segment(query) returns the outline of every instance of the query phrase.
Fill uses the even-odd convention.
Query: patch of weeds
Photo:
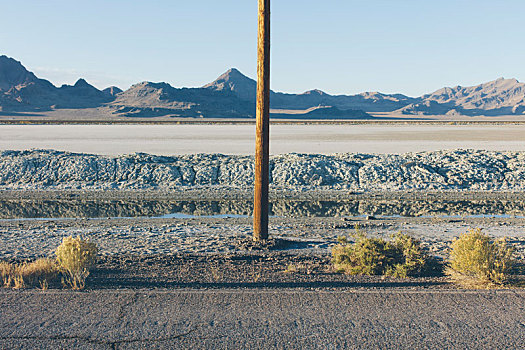
[[[212,262],[211,264],[210,262],[209,268],[210,274],[214,282],[218,282],[222,280],[223,276],[223,274],[221,270],[216,262]]]
[[[13,264],[5,262],[0,262],[0,273],[2,280],[3,286],[7,288],[11,287],[17,289],[29,287],[36,287],[40,286],[41,289],[47,289],[50,284],[52,284],[58,280],[59,272],[58,266],[54,260],[42,258],[32,262],[26,262],[19,264]]]
[[[79,290],[85,287],[86,280],[90,273],[90,269],[94,266],[98,250],[96,245],[88,240],[84,240],[80,237],[73,238],[72,235],[68,237],[64,238],[61,244],[57,249],[55,253],[57,258],[57,262],[64,276],[63,280],[63,284],[66,285],[75,290]]]
[[[39,289],[43,291],[47,291],[49,287],[49,282],[47,280],[43,280],[39,282],[40,289],[39,287]]]
[[[267,266],[265,269],[265,266],[264,259],[254,259],[251,263],[251,270],[249,273],[251,278],[251,282],[256,283],[260,282],[263,278],[265,270],[268,271],[268,270]]]
[[[310,266],[307,264],[294,264],[290,263],[290,265],[289,263],[284,271],[283,269],[283,273],[291,274],[298,273],[303,273],[309,275],[313,273],[314,268]]]
[[[355,243],[350,243],[346,237],[338,237],[339,244],[332,248],[332,263],[337,271],[346,273],[352,275],[384,275],[405,278],[411,276],[420,276],[430,273],[432,269],[436,264],[434,260],[425,252],[421,246],[420,241],[406,234],[399,233],[392,235],[392,240],[388,241],[381,238],[369,238],[356,227]]]
[[[24,277],[17,273],[16,273],[13,278],[13,288],[16,289],[21,289],[26,288],[26,285],[23,278]]]
[[[254,263],[252,266],[252,279],[253,283],[258,283],[262,276],[263,269],[262,265],[259,263]]]
[[[283,272],[286,273],[297,273],[299,271],[300,267],[298,265],[289,263],[286,268]]]
[[[492,288],[503,287],[509,280],[510,276],[510,272],[515,262],[513,258],[514,249],[507,243],[505,238],[493,240],[479,229],[471,229],[452,242],[448,264],[445,272],[453,281],[462,286],[469,288]]]
[[[0,276],[2,280],[2,286],[7,288],[10,287],[13,282],[13,279],[15,275],[15,266],[16,265],[5,262],[0,262]]]

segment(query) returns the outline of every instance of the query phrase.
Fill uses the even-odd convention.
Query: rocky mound
[[[271,189],[291,191],[318,190],[386,191],[411,190],[423,191],[430,190],[466,190],[525,191],[525,152],[494,152],[467,150],[455,150],[390,155],[352,154],[320,155],[290,154],[275,156],[271,158]],[[168,157],[140,154],[110,157],[45,150],[5,151],[0,153],[0,189],[169,189],[230,188],[251,190],[253,183],[253,157],[215,154],[203,154]]]

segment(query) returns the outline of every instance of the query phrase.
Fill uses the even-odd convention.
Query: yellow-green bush
[[[431,259],[422,248],[418,240],[408,235],[399,233],[392,236],[392,240],[388,241],[381,238],[369,238],[365,235],[357,230],[355,243],[350,245],[345,237],[339,237],[340,244],[335,246],[332,250],[332,261],[335,268],[338,271],[353,275],[386,275],[396,277],[404,277],[422,275],[430,270],[431,263]]]
[[[7,288],[12,287],[17,289],[29,287],[39,287],[44,290],[59,280],[59,275],[63,274],[62,283],[74,289],[83,289],[91,267],[94,265],[97,252],[96,244],[79,238],[68,237],[63,239],[62,244],[56,249],[56,260],[44,258],[38,259],[32,262],[12,263],[4,262],[0,262],[0,285]]]
[[[446,273],[454,280],[462,284],[474,287],[480,286],[501,285],[507,281],[509,274],[514,262],[513,257],[513,248],[507,244],[505,238],[493,240],[479,229],[471,229],[452,242],[451,247],[448,267]]]
[[[79,237],[74,238],[71,236],[65,238],[55,252],[59,266],[64,275],[63,283],[70,286],[73,289],[83,289],[91,267],[95,264],[96,256],[98,250],[95,244]]]
[[[18,264],[12,264],[5,262],[0,262],[0,273],[2,280],[3,287],[12,287],[18,289],[28,287],[39,287],[43,289],[47,289],[47,287],[58,279],[58,266],[54,260],[42,258],[32,262],[26,262]]]

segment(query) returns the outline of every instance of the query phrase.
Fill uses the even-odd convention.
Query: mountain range
[[[39,111],[43,112],[61,109],[103,109],[107,114],[128,117],[155,117],[160,116],[253,118],[255,114],[256,81],[244,75],[236,69],[229,70],[210,83],[198,88],[176,88],[166,83],[141,82],[124,91],[114,86],[99,90],[81,78],[73,85],[63,85],[58,87],[28,71],[21,63],[4,55],[0,57],[0,111],[4,114],[12,112]],[[402,94],[385,94],[377,92],[367,92],[355,95],[331,95],[319,90],[313,90],[298,94],[291,94],[272,91],[270,98],[273,118],[322,119],[355,119],[372,118],[373,113],[389,113],[393,115],[453,115],[476,116],[521,115],[525,114],[525,84],[515,79],[500,79],[470,87],[447,87],[416,98],[406,96]]]

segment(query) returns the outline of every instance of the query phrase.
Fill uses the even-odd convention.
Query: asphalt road
[[[0,349],[178,349],[355,349],[420,349],[523,349],[525,345],[525,291],[419,291],[394,289],[377,291],[229,290],[110,291],[73,292],[67,291],[0,291]]]

